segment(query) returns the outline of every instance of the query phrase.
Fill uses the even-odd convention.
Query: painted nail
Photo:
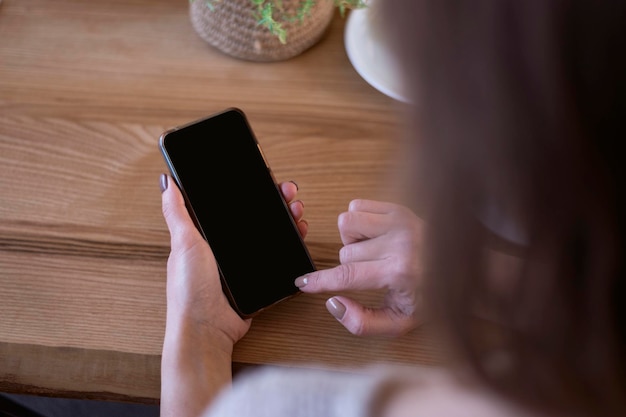
[[[162,173],[160,176],[159,184],[161,192],[163,193],[168,187],[168,178],[166,174]]]
[[[308,277],[304,276],[297,278],[294,283],[298,288],[302,288],[307,285],[308,281]]]
[[[345,315],[346,309],[345,305],[340,302],[335,298],[334,297],[329,299],[328,299],[326,303],[326,306],[328,310],[336,319],[341,321]]]

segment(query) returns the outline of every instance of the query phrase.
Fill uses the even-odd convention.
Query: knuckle
[[[352,216],[350,212],[344,212],[340,214],[339,213],[337,224],[340,232],[344,230],[349,225],[350,221],[350,219]]]
[[[354,199],[350,201],[348,210],[351,211],[356,211],[360,210],[363,204],[363,200],[361,199]]]
[[[344,245],[339,251],[339,259],[341,264],[346,264],[350,262],[353,257],[353,247],[349,245]]]
[[[395,258],[390,264],[389,267],[389,276],[395,278],[405,275],[405,269],[404,260]]]
[[[415,232],[412,228],[401,228],[396,234],[396,238],[400,247],[405,248],[405,250],[412,251],[419,247],[419,239]]]
[[[336,282],[338,288],[349,288],[353,280],[354,274],[354,267],[350,264],[341,264],[338,268],[338,272]]]
[[[386,269],[386,274],[392,282],[396,282],[400,279],[401,280],[407,278],[413,278],[415,275],[415,270],[414,266],[415,262],[414,257],[409,255],[405,256],[400,254],[388,258]]]
[[[396,242],[394,243],[394,247],[398,248],[397,252],[389,259],[388,266],[389,275],[394,279],[401,278],[412,279],[416,279],[420,272],[420,263],[419,248],[409,234],[404,233],[396,236]]]

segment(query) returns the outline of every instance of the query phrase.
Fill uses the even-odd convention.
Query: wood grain
[[[170,240],[161,215],[157,176],[166,169],[156,145],[162,131],[234,105],[245,110],[278,180],[297,180],[310,226],[307,243],[319,268],[337,265],[341,244],[336,227],[337,216],[353,197],[391,199],[396,195],[392,172],[400,106],[365,83],[352,68],[343,49],[344,20],[337,15],[325,39],[296,59],[275,63],[253,63],[230,58],[209,47],[190,28],[186,0],[102,0],[94,3],[77,0],[5,0],[0,7],[0,248],[0,390],[133,401],[159,401],[159,362],[164,326],[165,300],[165,267]],[[381,361],[434,364],[441,361],[441,347],[426,327],[400,339],[363,339],[348,334],[324,309],[325,296],[301,295],[268,311],[255,319],[250,333],[235,347],[235,367],[247,364],[350,367]],[[375,304],[379,297],[374,293],[363,300]]]

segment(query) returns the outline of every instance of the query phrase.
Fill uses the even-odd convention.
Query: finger
[[[389,247],[386,242],[386,239],[383,237],[355,242],[344,246],[340,249],[339,254],[340,263],[345,264],[370,261],[386,259],[388,257],[387,250]]]
[[[338,218],[338,227],[342,241],[345,245],[356,242],[377,237],[389,231],[392,226],[392,218],[385,215],[359,211],[349,211],[340,214]]]
[[[384,202],[372,200],[362,199],[355,199],[350,202],[348,210],[351,211],[355,211],[366,212],[374,214],[389,214],[397,210],[399,206],[396,204],[388,202]]]
[[[422,322],[417,315],[406,315],[387,307],[385,308],[372,308],[366,307],[352,299],[342,296],[335,296],[326,301],[326,306],[329,312],[349,331],[354,335],[363,336],[370,336],[374,335],[387,336],[400,336],[419,326]]]
[[[308,222],[303,223],[304,209],[304,203],[300,200],[294,200],[297,194],[298,188],[297,184],[293,181],[280,183],[280,187],[283,197],[288,204],[290,212],[296,223],[300,234],[304,239],[308,232]]]
[[[292,181],[286,181],[288,182],[283,182],[279,184],[279,187],[284,199],[288,203],[289,203],[295,199],[298,191],[298,187],[296,183]]]
[[[372,261],[368,262],[363,262],[339,265],[333,268],[315,271],[300,277],[295,280],[295,284],[301,291],[309,293],[317,293],[331,291],[368,290],[380,289],[386,287],[385,276],[385,263],[378,261]]]
[[[292,216],[296,222],[298,222],[303,219],[302,218],[304,214],[304,203],[300,200],[296,200],[289,203],[289,208],[292,215]]]
[[[306,220],[302,220],[297,223],[297,227],[299,232],[303,239],[304,238],[307,236],[309,226],[307,221]]]
[[[171,236],[171,242],[172,248],[176,248],[188,242],[189,237],[195,239],[201,237],[192,220],[186,208],[182,194],[171,177],[166,175],[161,181],[162,187],[166,188],[162,192],[162,211]]]

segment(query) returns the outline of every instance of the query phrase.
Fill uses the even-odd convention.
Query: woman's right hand
[[[338,222],[339,231],[344,245],[339,252],[340,265],[334,268],[312,272],[296,279],[296,284],[303,292],[310,293],[356,291],[386,289],[383,305],[377,308],[367,307],[348,297],[339,295],[330,298],[326,304],[330,313],[354,335],[382,335],[397,336],[405,333],[420,325],[420,298],[421,250],[423,222],[407,207],[391,203],[368,200],[354,200],[350,203],[348,211],[339,215]]]

